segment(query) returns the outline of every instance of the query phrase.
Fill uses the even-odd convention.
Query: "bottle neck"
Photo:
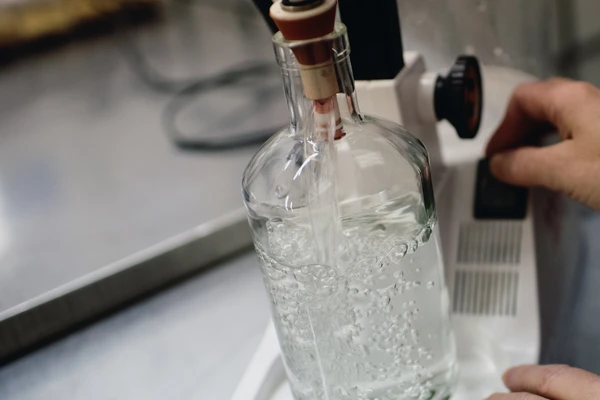
[[[355,91],[355,84],[350,61],[350,51],[345,28],[342,24],[337,24],[334,34],[309,42],[290,42],[283,40],[281,34],[276,34],[273,41],[278,62],[281,67],[285,94],[290,115],[290,129],[293,134],[301,134],[306,135],[309,131],[314,135],[326,125],[336,128],[335,140],[344,136],[341,130],[339,115],[348,117],[358,124],[362,121]],[[305,54],[306,45],[321,49],[331,49],[331,57],[328,62],[310,66],[299,64],[295,54]],[[330,124],[327,116],[332,116]],[[320,71],[325,71],[323,76]],[[324,93],[322,97],[319,93]]]
[[[284,91],[290,116],[290,129],[292,133],[297,134],[305,131],[309,129],[314,129],[316,123],[315,119],[314,102],[306,97],[305,90],[300,71],[299,69],[292,69],[282,68],[282,74],[284,86]],[[335,63],[335,68],[338,80],[339,90],[339,94],[334,98],[342,116],[349,117],[354,121],[358,123],[362,121],[362,115],[361,115],[355,90],[355,84],[349,59]]]
[[[314,119],[312,113],[312,101],[306,98],[302,81],[299,70],[286,69],[282,68],[282,74],[284,87],[284,91],[288,108],[290,115],[290,130],[292,134],[296,134],[306,131],[308,127],[314,126]]]

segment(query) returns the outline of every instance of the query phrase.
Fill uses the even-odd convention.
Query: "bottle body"
[[[446,399],[451,395],[456,377],[456,353],[449,317],[449,304],[436,225],[437,221],[427,152],[420,141],[396,124],[359,114],[343,26],[326,42],[332,45],[337,76],[348,107],[340,124],[337,112],[330,115],[329,134],[321,134],[327,118],[314,116],[315,106],[303,96],[301,74],[294,67],[294,55],[275,38],[276,53],[280,62],[292,118],[290,126],[277,134],[259,150],[244,173],[243,192],[254,242],[271,304],[273,316],[291,389],[296,400],[389,400]]]
[[[440,255],[436,235],[428,237],[433,227],[420,225],[421,235],[409,241],[412,247],[408,252],[400,231],[396,236],[394,223],[386,223],[382,215],[380,232],[364,227],[350,228],[348,237],[340,246],[340,252],[355,246],[355,251],[340,256],[344,263],[334,267],[316,264],[290,266],[259,247],[257,251],[268,292],[271,299],[273,317],[277,330],[290,384],[296,400],[405,399],[444,399],[452,392],[455,376],[455,351],[447,313],[447,297],[440,268]],[[276,222],[269,225],[273,231],[273,239],[284,247],[293,246],[288,240],[309,243],[302,238],[302,228]],[[295,229],[297,236],[288,234]]]
[[[340,225],[335,244],[335,265],[323,264],[319,258],[310,208],[303,201],[293,206],[294,179],[304,164],[303,148],[287,130],[278,134],[283,139],[274,154],[267,145],[264,156],[272,161],[280,156],[292,171],[273,175],[273,186],[288,206],[247,203],[257,252],[267,290],[289,380],[296,400],[405,399],[443,399],[452,392],[456,371],[456,355],[449,317],[448,296],[443,274],[443,266],[436,227],[435,210],[424,186],[432,185],[426,176],[408,191],[401,172],[406,165],[400,152],[394,157],[393,145],[379,151],[373,143],[385,145],[367,132],[369,127],[353,130],[351,123],[345,121],[347,136],[335,143]],[[390,184],[380,192],[377,181],[383,169],[389,169],[392,182],[395,168],[399,171],[397,185]],[[279,152],[284,142],[288,151]]]

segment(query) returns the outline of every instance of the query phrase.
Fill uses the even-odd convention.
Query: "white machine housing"
[[[540,347],[540,327],[533,214],[530,200],[526,218],[522,220],[476,220],[473,215],[477,162],[483,155],[483,148],[491,133],[491,128],[501,119],[510,91],[505,87],[507,82],[489,82],[484,71],[484,91],[486,95],[484,107],[484,119],[490,115],[497,121],[485,121],[480,136],[470,141],[461,140],[449,124],[436,122],[433,100],[436,74],[427,73],[423,59],[417,52],[404,52],[405,68],[392,80],[356,81],[356,88],[362,112],[382,117],[401,124],[422,141],[428,149],[433,172],[434,186],[442,243],[447,283],[449,290],[460,367],[459,384],[453,400],[484,398],[494,392],[505,391],[501,376],[505,369],[513,365],[538,362]],[[285,373],[274,328],[270,325],[246,373],[233,396],[233,400],[293,400],[285,380]],[[524,73],[520,78],[509,83],[514,87],[528,78]],[[503,93],[495,92],[494,85]]]

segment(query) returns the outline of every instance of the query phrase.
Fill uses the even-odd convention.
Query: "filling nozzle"
[[[343,128],[336,96],[339,91],[337,76],[335,69],[331,45],[331,41],[326,39],[317,40],[331,34],[334,30],[337,7],[337,0],[281,0],[273,4],[270,10],[270,15],[286,40],[292,42],[292,49],[300,67],[300,72],[306,97],[312,101],[317,133],[328,133],[331,117],[335,118],[335,133],[334,138],[338,139],[344,136]]]

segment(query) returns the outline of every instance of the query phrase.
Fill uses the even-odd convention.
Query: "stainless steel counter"
[[[18,314],[92,281],[99,275],[110,276],[102,268],[122,270],[141,257],[131,257],[185,232],[194,233],[194,228],[242,207],[240,189],[241,175],[256,147],[224,152],[193,152],[180,150],[170,141],[161,124],[161,115],[172,94],[158,91],[141,78],[140,61],[170,80],[189,80],[214,74],[226,68],[253,61],[274,62],[268,29],[250,2],[230,1],[167,2],[164,20],[119,33],[78,41],[18,60],[0,70],[0,321]],[[246,88],[193,97],[178,122],[182,131],[204,131],[203,135],[217,137],[228,132],[220,129],[240,105],[231,100],[257,88]],[[108,287],[98,289],[91,299],[74,298],[60,314],[84,313],[126,286],[144,285],[143,273]],[[215,261],[203,259],[206,249],[197,249],[155,267],[154,276],[175,273],[178,267],[172,264],[183,262],[188,266],[179,275],[189,272],[197,264]],[[280,89],[274,101],[276,107],[256,117],[268,127],[287,121]],[[36,341],[27,337],[39,315],[22,320],[9,334],[0,334],[5,347],[9,336],[25,337],[23,346]],[[231,238],[236,250],[250,241],[247,232]],[[132,57],[131,44],[141,53],[142,61]],[[163,278],[156,278],[145,290],[153,289]],[[120,27],[127,22],[121,19],[114,22]],[[0,360],[6,352],[0,343]],[[21,336],[15,329],[28,331]]]
[[[166,399],[229,400],[259,342],[267,324],[269,311],[255,255],[248,253],[133,306],[20,359],[0,368],[0,400],[31,400],[35,399],[86,400],[127,399],[162,400]]]

